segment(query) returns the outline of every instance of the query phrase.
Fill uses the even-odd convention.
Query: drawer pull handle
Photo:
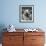
[[[11,38],[8,39],[13,40]]]
[[[33,39],[31,40],[35,40],[37,39]]]

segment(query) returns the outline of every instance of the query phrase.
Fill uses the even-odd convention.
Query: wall
[[[46,33],[46,7],[45,3],[46,5],[46,0],[0,0],[0,32],[3,26],[3,28],[10,24],[12,24],[17,28],[36,28],[37,27],[42,28]],[[19,20],[19,5],[32,5],[33,3],[34,7],[34,23],[20,23]]]
[[[46,1],[42,0],[43,1],[39,0],[1,0],[1,9],[0,22],[0,26],[2,24],[6,26],[10,24],[12,24],[17,28],[24,28],[35,27],[39,27],[40,26],[46,28],[46,21],[45,23],[46,17],[46,12],[45,14],[46,10],[46,5],[45,7]],[[20,23],[19,20],[19,5],[32,5],[33,3],[34,7],[34,23]]]

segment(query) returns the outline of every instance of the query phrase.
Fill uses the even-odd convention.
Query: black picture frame
[[[29,23],[34,22],[34,5],[19,5],[19,21],[25,23],[31,22]]]

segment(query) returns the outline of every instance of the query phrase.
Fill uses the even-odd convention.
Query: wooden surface
[[[17,32],[3,32],[3,40],[2,45],[5,46],[44,46],[44,37],[45,35],[44,34],[46,33],[42,32],[25,32],[21,30],[17,30]]]
[[[24,46],[44,46],[44,33],[42,32],[31,32],[33,33],[28,32],[26,33],[24,33]]]
[[[3,46],[22,46],[23,44],[23,33],[19,33],[15,32],[11,33],[13,32],[6,32],[5,34],[4,32],[3,41]]]

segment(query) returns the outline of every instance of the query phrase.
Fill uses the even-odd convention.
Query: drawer
[[[32,36],[32,43],[35,44],[43,44],[44,42],[44,36]]]
[[[24,40],[32,40],[32,36],[24,36]]]
[[[46,34],[43,32],[24,32],[24,36],[32,36],[30,35],[34,36],[32,35],[37,36],[44,36]]]
[[[12,45],[16,46],[15,45],[14,41],[13,43],[4,43],[1,45],[6,46],[14,46]]]
[[[23,36],[4,36],[3,38],[3,42],[8,42],[6,43],[11,42],[12,42],[15,41],[13,42],[20,40],[18,41],[23,40]]]
[[[32,46],[44,46],[44,44],[32,44]]]
[[[21,37],[16,37],[12,38],[10,36],[7,40],[7,38],[3,40],[3,46],[22,46],[23,44],[23,38]]]
[[[23,43],[17,44],[19,43],[15,44],[2,44],[2,46],[23,46]]]
[[[4,46],[23,46],[23,44],[1,44]]]
[[[6,36],[23,36],[23,32],[4,32],[3,35]]]

